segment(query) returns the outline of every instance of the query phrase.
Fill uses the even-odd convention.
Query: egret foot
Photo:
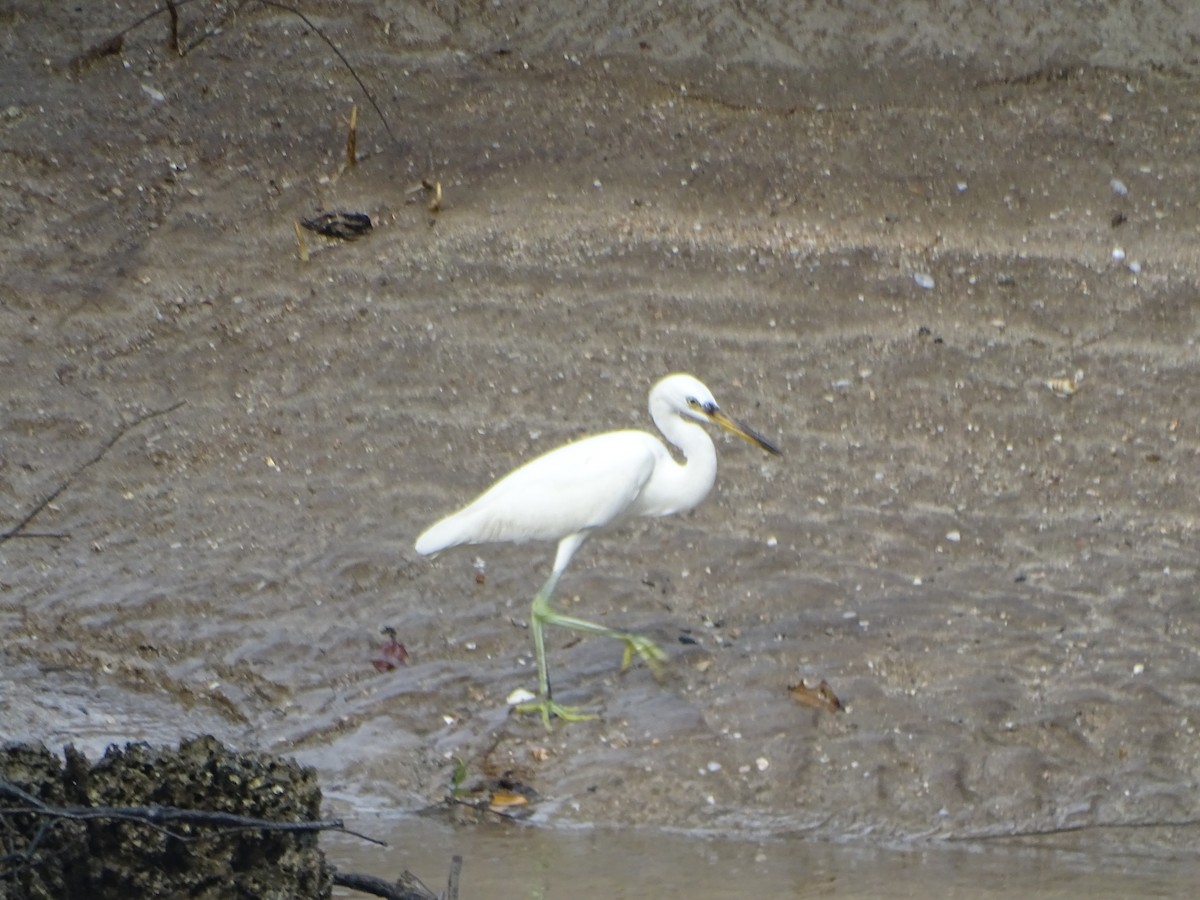
[[[557,717],[567,722],[584,721],[598,718],[597,714],[583,712],[581,707],[564,706],[555,702],[548,697],[518,704],[513,708],[519,713],[540,713],[545,726],[549,731],[551,717]]]
[[[628,669],[635,653],[648,665],[657,680],[662,678],[662,664],[666,662],[668,658],[666,654],[655,642],[643,636],[630,633],[617,633],[613,635],[625,642],[625,648],[621,668],[622,673]]]

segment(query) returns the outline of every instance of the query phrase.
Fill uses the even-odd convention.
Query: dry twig
[[[168,407],[143,413],[123,425],[107,440],[101,446],[96,453],[77,467],[56,489],[40,501],[15,525],[6,531],[0,533],[0,544],[18,536],[31,521],[73,483],[76,478],[88,468],[102,460],[109,450],[127,433],[150,419],[168,414],[185,405],[186,401],[181,400]],[[64,534],[55,534],[54,537],[70,537]]]
[[[68,66],[76,71],[104,56],[119,53],[123,45],[124,36],[165,11],[170,17],[170,46],[182,56],[215,32],[208,31],[189,47],[185,49],[180,42],[178,8],[194,1],[192,0],[164,0],[164,4],[154,9],[112,36],[92,46],[69,61]],[[397,142],[386,117],[370,91],[349,61],[334,42],[311,20],[296,7],[278,0],[244,0],[237,8],[255,2],[293,14],[305,23],[321,40],[325,42],[345,67],[379,117],[390,139]]]

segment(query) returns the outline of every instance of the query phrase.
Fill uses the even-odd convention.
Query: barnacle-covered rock
[[[0,881],[0,896],[10,889],[18,897],[90,896],[102,897],[181,896],[208,898],[328,898],[333,874],[318,846],[318,833],[236,829],[197,823],[148,824],[133,817],[73,819],[52,822],[45,813],[7,812],[31,805],[14,792],[0,795],[0,853],[30,853],[26,864],[8,867]],[[281,823],[318,820],[321,798],[315,772],[292,761],[264,754],[234,753],[210,735],[182,742],[177,750],[134,744],[112,746],[94,765],[72,747],[65,748],[65,762],[41,746],[14,743],[0,748],[0,779],[50,807],[141,808],[168,807],[230,814]]]

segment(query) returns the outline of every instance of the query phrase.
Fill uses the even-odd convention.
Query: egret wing
[[[556,541],[569,534],[595,529],[620,521],[652,475],[660,457],[667,453],[660,441],[642,431],[622,431],[595,436],[558,448],[533,460],[509,474],[465,508],[431,527],[418,541],[417,550],[425,554],[463,543],[541,540]]]

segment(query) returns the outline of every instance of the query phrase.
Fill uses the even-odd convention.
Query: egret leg
[[[540,714],[546,727],[550,728],[550,717],[557,717],[567,721],[580,721],[597,718],[595,714],[582,712],[579,707],[564,706],[553,701],[545,654],[543,624],[546,620],[543,615],[550,610],[549,601],[558,581],[561,572],[556,570],[534,598],[531,611],[530,628],[533,635],[539,682],[539,692],[537,700],[516,705],[516,711],[524,713],[536,712]]]
[[[661,664],[666,661],[666,655],[653,641],[640,635],[614,630],[589,621],[557,613],[550,607],[550,601],[559,579],[571,557],[586,538],[586,534],[575,534],[563,539],[560,543],[552,574],[534,598],[531,610],[530,626],[533,636],[539,675],[539,696],[537,700],[517,705],[518,712],[539,712],[548,728],[551,716],[557,716],[569,722],[595,718],[594,714],[581,712],[579,708],[562,706],[553,701],[544,648],[544,625],[550,624],[586,633],[618,639],[626,643],[621,670],[628,668],[635,653],[650,666],[656,677],[661,676]]]
[[[661,665],[667,658],[665,653],[655,642],[641,635],[615,630],[590,621],[556,613],[550,608],[547,596],[540,605],[535,597],[533,618],[544,624],[554,625],[585,633],[616,639],[626,643],[622,664],[622,671],[626,670],[630,664],[635,653],[650,666],[656,677],[661,676]]]

